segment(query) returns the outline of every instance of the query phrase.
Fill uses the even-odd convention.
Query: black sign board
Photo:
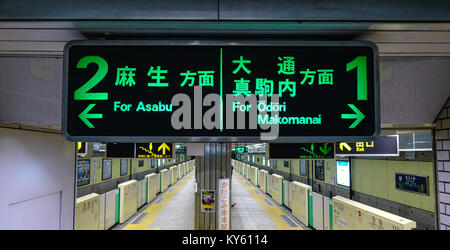
[[[269,159],[335,159],[335,150],[334,143],[270,143],[266,145],[266,157]]]
[[[83,155],[87,154],[87,142],[77,142],[77,153]]]
[[[395,182],[396,184],[396,188],[399,189],[410,192],[418,193],[428,195],[428,178],[429,177],[425,176],[406,174],[396,173],[395,176],[396,180]]]
[[[368,138],[378,135],[380,126],[379,111],[378,53],[377,46],[369,42],[317,42],[283,41],[275,42],[241,41],[81,41],[70,42],[64,49],[63,103],[62,134],[69,140],[120,142],[152,141],[157,142],[193,141],[197,142],[266,141],[274,137],[276,142],[323,141],[341,141]],[[261,135],[273,131],[267,138]],[[246,117],[244,122],[239,116]]]
[[[115,158],[113,157],[120,158],[134,158],[135,156],[135,144],[133,143],[107,143],[106,146],[106,157],[111,158]]]
[[[374,140],[354,142],[342,142],[336,143],[336,154],[342,156],[398,156],[399,152],[398,135],[392,136],[382,136],[378,137]]]
[[[136,157],[139,158],[173,158],[173,144],[171,143],[136,143]]]

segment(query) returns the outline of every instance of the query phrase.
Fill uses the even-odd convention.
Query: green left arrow
[[[100,119],[102,118],[102,114],[88,114],[88,112],[97,104],[89,104],[89,105],[81,114],[80,112],[79,118],[90,128],[95,128],[95,126],[87,119]]]
[[[355,128],[365,117],[365,116],[356,106],[352,104],[348,104],[348,106],[356,113],[352,114],[341,114],[341,118],[344,119],[357,119],[348,127],[351,129]]]

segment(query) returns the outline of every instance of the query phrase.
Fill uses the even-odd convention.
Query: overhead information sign
[[[173,144],[171,143],[136,143],[136,158],[173,158]]]
[[[149,142],[151,143],[106,143],[106,157],[111,158],[115,157],[122,158],[173,158],[173,143],[155,143]]]
[[[335,152],[334,143],[267,143],[266,146],[266,157],[269,159],[335,159]]]
[[[342,142],[336,143],[336,154],[340,156],[399,156],[399,151],[398,134],[393,136],[382,136],[378,137],[374,140],[367,141],[351,142]]]
[[[378,50],[372,42],[270,42],[166,41],[76,41],[68,44],[64,51],[63,117],[62,122],[63,134],[68,140],[118,142],[144,141],[165,142],[185,141],[196,142],[267,141],[288,142],[311,141],[342,141],[360,138],[371,138],[379,133]]]
[[[248,152],[248,148],[246,147],[236,147],[234,148],[237,154],[238,153],[246,153]]]

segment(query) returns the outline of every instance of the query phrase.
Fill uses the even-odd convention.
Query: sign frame
[[[170,144],[172,144],[170,148],[171,154],[172,157],[138,157],[138,153],[137,144],[139,143],[142,144],[142,142],[138,142],[133,144],[135,145],[135,153],[134,158],[139,159],[174,159],[176,154],[176,151],[174,151],[175,147],[175,143],[171,142],[166,142]],[[153,142],[145,142],[146,144],[149,143],[158,143],[162,144],[163,143],[167,143],[165,142],[155,142],[151,141]],[[169,146],[167,144],[165,145]]]
[[[182,141],[189,142],[282,142],[286,143],[293,142],[329,142],[346,141],[371,140],[380,135],[381,128],[380,111],[379,56],[379,50],[375,43],[368,41],[318,41],[312,40],[308,41],[302,40],[278,40],[270,41],[232,40],[186,40],[178,39],[166,40],[74,40],[70,41],[64,46],[63,57],[63,71],[62,104],[61,129],[63,137],[70,141],[96,142],[100,141],[105,142],[170,142],[174,143]],[[373,51],[374,101],[374,113],[375,130],[373,135],[367,136],[279,136],[274,140],[261,140],[261,136],[224,136],[220,137],[214,136],[111,136],[74,136],[69,134],[67,129],[68,105],[68,96],[69,51],[71,47],[80,45],[93,46],[198,46],[225,46],[229,47],[250,46],[271,46],[275,47],[288,46],[298,46],[325,47],[329,46],[350,47],[371,47]]]
[[[400,172],[396,172],[395,175],[395,189],[400,191],[407,192],[415,194],[417,194],[425,196],[430,196],[430,187],[429,176],[420,175],[414,174],[409,174]],[[397,187],[397,183],[396,178],[397,180],[397,175],[405,175],[421,177],[425,178],[426,180],[427,193],[419,192],[414,191],[400,188]]]
[[[396,137],[397,149],[397,154],[351,154],[353,153],[347,154],[336,154],[336,156],[341,157],[346,157],[353,156],[357,157],[360,156],[367,157],[374,156],[378,156],[385,157],[383,156],[389,157],[394,156],[398,156],[400,155],[399,142],[399,135],[385,135],[387,136]],[[336,146],[337,145],[341,142],[336,142]],[[337,149],[335,146],[335,150]],[[374,141],[376,140],[375,138]]]
[[[336,153],[336,143],[334,142],[327,142],[334,145],[334,154],[333,152],[334,157],[332,158],[309,158],[311,159],[305,158],[269,158],[270,144],[272,143],[266,143],[266,148],[265,153],[266,159],[273,160],[335,160],[337,156]],[[328,143],[326,142],[320,142],[314,141],[316,142],[294,142],[291,144],[300,143]],[[283,144],[290,144],[288,143],[280,143]],[[276,144],[278,143],[273,143]]]

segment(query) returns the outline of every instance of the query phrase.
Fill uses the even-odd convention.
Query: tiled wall
[[[436,125],[435,142],[436,140],[436,162],[438,170],[439,200],[440,204],[439,208],[440,212],[439,218],[440,222],[440,229],[445,230],[450,230],[450,97],[438,115],[435,121]]]

